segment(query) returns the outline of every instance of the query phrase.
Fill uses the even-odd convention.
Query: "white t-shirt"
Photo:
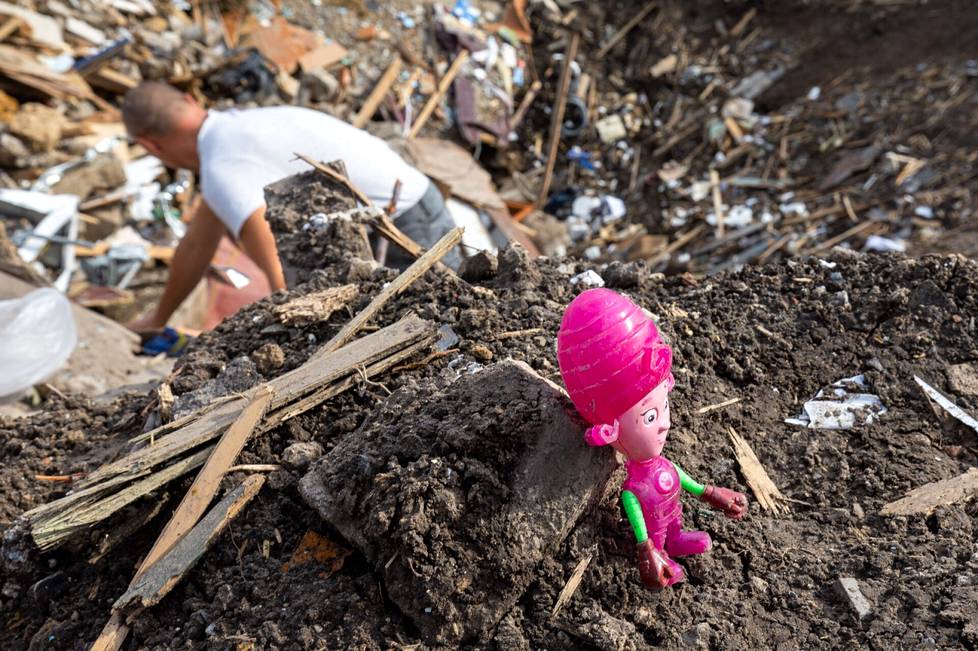
[[[246,220],[264,204],[264,187],[291,175],[310,170],[309,165],[294,156],[300,154],[323,163],[342,159],[352,183],[380,209],[387,208],[396,180],[402,183],[395,216],[417,204],[429,186],[429,179],[407,163],[382,140],[343,121],[318,111],[296,107],[271,107],[245,110],[210,111],[197,138],[200,163],[200,178],[204,200],[236,238]]]

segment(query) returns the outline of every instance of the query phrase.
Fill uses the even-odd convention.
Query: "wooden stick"
[[[561,133],[572,73],[572,64],[576,56],[580,40],[580,35],[574,31],[566,50],[551,122],[549,136],[549,148],[545,172],[541,189],[536,202],[536,208],[542,207],[547,200],[555,168]]]
[[[16,16],[12,16],[0,26],[0,41],[4,41],[10,36],[19,28],[23,25],[23,20]]]
[[[435,93],[433,93],[414,122],[408,135],[408,139],[414,138],[418,134],[433,112],[435,108],[447,92],[451,84],[459,73],[463,65],[469,56],[468,50],[462,49],[445,74],[440,81]]]
[[[586,556],[579,561],[557,599],[551,613],[551,618],[555,616],[571,599],[579,586],[584,574],[593,558],[593,553]]]
[[[700,415],[728,406],[735,404],[741,401],[741,397],[736,397],[714,404],[703,407],[696,410],[695,413]]]
[[[114,603],[113,609],[118,611],[134,606],[141,610],[155,605],[179,583],[228,525],[259,492],[265,482],[265,475],[255,474],[245,479],[242,484],[230,492],[166,554],[146,569],[125,594]]]
[[[372,204],[368,197],[351,182],[348,177],[334,170],[328,166],[315,160],[300,154],[294,153],[296,158],[305,162],[320,172],[342,184],[354,194],[355,198],[365,206],[371,206]]]
[[[386,287],[358,314],[349,322],[314,355],[310,361],[319,359],[341,347],[355,335],[381,308],[391,298],[402,292],[460,242],[463,228],[455,228],[444,236],[429,250],[419,258]]]
[[[820,244],[814,251],[823,251],[829,249],[838,244],[861,232],[878,225],[878,222],[868,220],[858,224],[838,235]]]
[[[978,493],[978,468],[971,468],[966,472],[951,478],[929,483],[912,490],[905,497],[885,505],[881,511],[881,515],[928,515],[937,507],[950,505],[969,499]]]
[[[704,224],[700,224],[682,235],[671,243],[660,253],[649,261],[650,264],[655,264],[664,259],[666,259],[675,251],[681,248],[701,234],[706,228]]]
[[[148,568],[171,549],[198,521],[217,492],[220,482],[267,411],[274,396],[272,388],[266,385],[260,387],[232,425],[226,430],[166,526],[142,562],[134,580],[138,579]]]
[[[784,503],[784,497],[778,488],[773,482],[749,445],[734,429],[730,426],[729,435],[734,447],[735,453],[742,472],[753,493],[763,508],[776,514],[786,513],[790,510]]]
[[[168,523],[138,568],[127,593],[116,602],[114,609],[132,592],[140,587],[140,579],[162,558],[179,544],[186,541],[185,537],[193,529],[211,501],[228,469],[232,464],[268,408],[274,395],[273,391],[266,385],[259,389],[215,447]],[[108,623],[95,643],[93,649],[118,649],[128,635],[128,628],[113,616]],[[251,476],[245,483],[255,487],[248,497],[241,502],[241,507],[256,494],[264,480],[262,476],[256,475],[261,481],[253,481]],[[234,495],[233,491],[212,512],[217,511]],[[200,545],[199,557],[207,546]],[[192,544],[200,544],[196,539]]]
[[[519,106],[510,123],[510,131],[515,132],[525,117],[530,107],[542,88],[542,83],[538,80],[533,82],[521,101]]]
[[[601,59],[616,45],[657,6],[655,2],[650,2],[617,31],[609,40],[598,52],[594,58],[596,61]]]
[[[371,119],[377,110],[393,84],[399,75],[403,66],[403,62],[399,55],[395,55],[395,57],[382,75],[352,122],[353,126],[359,128],[363,128]]]
[[[710,169],[710,180],[712,192],[712,197],[715,215],[717,221],[716,228],[716,237],[721,239],[724,235],[724,215],[720,185],[720,180],[718,171],[714,169]]]

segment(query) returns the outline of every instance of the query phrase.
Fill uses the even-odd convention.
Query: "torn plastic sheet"
[[[848,378],[844,378],[819,391],[814,398],[804,404],[802,414],[795,418],[785,419],[785,423],[817,429],[844,430],[871,424],[887,410],[877,395],[859,392],[867,387],[864,375],[858,375]]]

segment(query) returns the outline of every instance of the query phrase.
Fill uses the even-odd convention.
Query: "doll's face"
[[[642,461],[654,458],[660,455],[666,441],[671,422],[668,395],[668,381],[663,381],[640,401],[618,418],[619,424],[619,436],[613,447],[632,461]]]

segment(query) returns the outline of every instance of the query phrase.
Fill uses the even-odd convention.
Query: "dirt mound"
[[[630,538],[614,491],[583,517],[556,551],[521,571],[529,586],[499,624],[473,645],[506,648],[640,648],[661,643],[764,647],[786,642],[808,647],[854,643],[905,647],[975,645],[975,503],[948,507],[927,518],[880,517],[881,506],[926,482],[956,475],[976,462],[974,431],[938,421],[912,380],[913,373],[944,389],[946,367],[978,359],[974,314],[978,306],[978,265],[958,257],[845,256],[788,261],[704,281],[656,276],[634,264],[595,269],[609,286],[627,292],[656,315],[675,351],[674,431],[665,452],[698,480],[744,489],[725,431],[730,426],[746,438],[783,492],[794,501],[791,514],[777,518],[753,508],[746,521],[737,524],[695,507],[687,508],[688,525],[711,531],[716,548],[686,564],[691,579],[680,588],[652,595],[638,581]],[[405,595],[384,574],[394,542],[374,543],[382,553],[350,556],[335,575],[318,563],[282,568],[309,530],[341,542],[343,538],[300,497],[296,471],[272,472],[267,487],[193,572],[158,608],[138,619],[132,642],[138,647],[165,648],[187,644],[378,648],[433,639],[402,604]],[[515,249],[502,255],[497,274],[478,286],[432,271],[385,307],[376,322],[384,326],[411,312],[449,325],[459,339],[453,352],[377,379],[252,440],[240,461],[276,463],[294,442],[318,442],[330,456],[344,457],[375,437],[408,468],[418,443],[440,435],[407,416],[438,404],[443,412],[462,389],[452,384],[469,366],[507,358],[523,360],[542,376],[559,382],[553,343],[563,308],[581,288],[570,279],[589,268],[585,263],[548,260],[529,261]],[[163,523],[158,519],[93,566],[67,554],[53,555],[29,577],[4,575],[5,648],[18,648],[40,633],[61,649],[95,637],[136,561]],[[192,391],[235,358],[248,355],[272,341],[286,354],[282,372],[301,363],[349,318],[340,314],[309,328],[274,328],[273,306],[291,297],[347,283],[357,266],[339,266],[291,292],[254,305],[195,343],[173,387],[176,394]],[[785,424],[823,385],[861,372],[889,410],[873,425],[850,431],[811,430]],[[831,585],[838,576],[856,576],[875,610],[870,620],[859,625]],[[10,597],[55,574],[71,590],[42,591],[29,610]],[[591,558],[575,596],[553,617],[550,612],[572,571],[585,558]],[[363,294],[349,308],[358,311],[394,274],[378,268],[360,281]],[[439,531],[439,550],[464,549],[476,531]],[[423,406],[398,408],[400,398],[427,386]],[[49,414],[18,422],[14,437],[23,438]],[[733,397],[740,403],[703,414],[697,410]],[[978,408],[975,396],[956,395],[962,408]],[[430,576],[451,570],[436,564],[418,570]],[[398,439],[394,423],[412,429]],[[525,549],[510,549],[508,554],[533,556]],[[61,472],[79,470],[66,459]]]

